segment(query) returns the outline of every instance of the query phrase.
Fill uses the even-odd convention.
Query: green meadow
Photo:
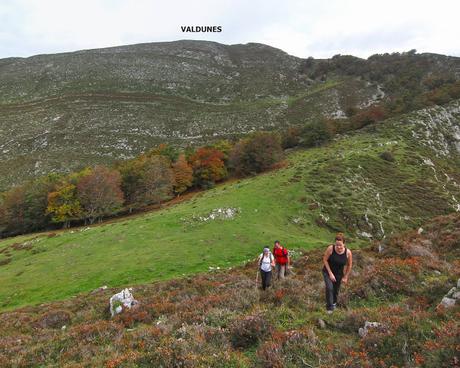
[[[335,231],[345,231],[351,248],[369,244],[370,239],[362,234],[371,234],[373,238],[383,238],[394,232],[416,226],[428,218],[452,211],[450,201],[453,194],[459,197],[460,188],[436,181],[432,169],[420,164],[427,153],[427,148],[414,143],[410,138],[388,128],[362,132],[338,139],[326,146],[287,153],[285,167],[254,177],[223,183],[213,189],[197,194],[189,200],[163,209],[98,225],[48,233],[31,234],[0,241],[0,309],[5,310],[67,298],[102,286],[117,287],[151,282],[204,272],[216,267],[225,268],[237,266],[255,258],[265,246],[271,246],[277,238],[290,249],[308,249],[325,246],[332,241]],[[433,158],[438,179],[444,173],[455,172],[455,167],[449,165],[449,161]],[[391,151],[395,160],[390,163],[379,156],[384,151]],[[229,218],[221,214],[227,210],[232,213]]]

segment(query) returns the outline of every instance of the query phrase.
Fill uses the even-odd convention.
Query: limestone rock
[[[457,287],[452,287],[449,291],[443,298],[438,306],[442,306],[446,308],[449,308],[454,306],[458,303],[460,303],[460,278],[457,283]]]
[[[444,297],[441,301],[441,305],[442,305],[447,308],[449,308],[455,306],[456,302],[456,300],[448,297]]]
[[[111,297],[109,302],[110,306],[110,311],[112,318],[117,314],[121,313],[125,309],[130,309],[139,303],[135,300],[131,292],[133,288],[126,288]]]
[[[372,322],[366,321],[363,328],[359,328],[358,333],[361,338],[363,338],[367,335],[370,330],[374,330],[383,331],[385,330],[385,328],[381,323],[377,322]]]

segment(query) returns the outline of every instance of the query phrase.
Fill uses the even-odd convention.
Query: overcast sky
[[[277,0],[91,0],[0,0],[0,58],[62,52],[146,42],[168,41],[182,39],[203,39],[229,44],[255,42],[268,44],[300,57],[330,57],[336,54],[349,54],[364,57],[377,53],[411,50],[415,48],[419,52],[432,52],[460,56],[460,28],[457,23],[460,12],[460,0],[417,1],[407,0]],[[223,28],[222,33],[181,33],[181,25],[192,26],[217,25]]]

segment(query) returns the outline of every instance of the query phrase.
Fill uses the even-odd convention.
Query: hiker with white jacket
[[[275,260],[273,255],[267,247],[263,249],[263,253],[259,255],[258,262],[258,266],[260,271],[262,283],[262,289],[265,290],[270,286],[271,282],[272,274],[272,270],[275,266]]]

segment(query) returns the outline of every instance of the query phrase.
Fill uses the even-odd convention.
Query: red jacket
[[[276,263],[283,265],[288,263],[288,251],[287,249],[283,247],[277,248],[275,247],[273,250],[273,254],[275,258]]]

